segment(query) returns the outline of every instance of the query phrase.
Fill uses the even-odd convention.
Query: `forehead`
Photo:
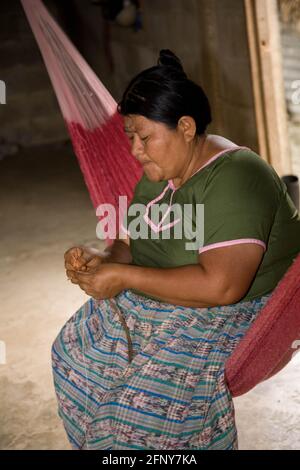
[[[144,129],[148,129],[153,128],[156,123],[150,120],[143,116],[137,115],[126,115],[128,116],[124,116],[124,122],[125,130],[128,131],[134,132],[136,131],[140,131]]]

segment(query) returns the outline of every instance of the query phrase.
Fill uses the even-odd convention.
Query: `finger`
[[[96,268],[94,267],[87,267],[86,270],[87,273],[91,274],[95,274],[96,272]]]
[[[90,284],[82,282],[78,282],[78,286],[79,285],[81,289],[86,290],[92,290],[92,288]]]
[[[87,268],[89,269],[93,268],[98,267],[101,262],[101,258],[98,256],[94,256],[93,258],[89,260],[86,264]]]
[[[82,262],[85,264],[87,264],[92,261],[94,263],[98,263],[99,258],[101,254],[101,252],[97,249],[90,247],[85,247],[85,250],[84,248],[82,254],[80,257],[80,262]]]
[[[85,263],[87,264],[82,265],[79,270],[87,272],[91,274],[95,273],[95,270],[98,269],[101,263],[101,259],[99,256],[95,256],[87,262]]]
[[[70,270],[75,271],[75,268],[73,264],[69,263],[65,263],[65,268],[66,270]]]
[[[86,266],[87,262],[90,261],[90,258],[87,259],[83,257],[79,257],[74,263],[74,266],[76,270],[81,270],[85,271],[87,269]]]
[[[90,295],[92,298],[94,295],[94,293],[90,290],[85,290],[84,292],[88,295]]]
[[[70,282],[71,280],[71,283],[75,284],[79,284],[79,282],[76,278],[76,276],[69,274],[67,274],[67,277]]]
[[[79,287],[88,295],[93,296],[95,293],[89,286],[85,285],[84,286],[81,284],[79,284]]]
[[[91,280],[91,277],[93,274],[86,271],[77,271],[74,273],[74,277],[75,275],[78,281],[87,283],[86,282]]]
[[[76,274],[74,270],[66,270],[66,273],[67,277],[71,279],[71,278],[75,277],[75,273]]]
[[[72,247],[64,253],[64,257],[65,259],[73,257],[74,253],[76,255],[78,252],[78,247]],[[80,257],[80,254],[79,255]]]
[[[65,263],[65,268],[66,270],[70,270],[76,272],[79,270],[83,271],[87,271],[87,268],[85,264],[81,266],[78,266],[78,263],[76,263],[75,267],[74,264],[69,263]]]
[[[101,299],[103,298],[101,294],[98,292],[92,290],[89,290],[85,291],[87,295],[88,295],[95,299]]]
[[[99,257],[98,251],[97,253],[91,253],[91,252],[87,250],[88,251],[82,251],[82,255],[77,259],[78,267],[86,266],[88,264],[92,262],[92,264],[97,264],[97,260]]]
[[[86,260],[82,258],[78,258],[80,259],[76,259],[73,263],[74,263],[74,268],[77,270],[85,270]]]
[[[80,265],[81,264],[80,259],[82,255],[82,251],[83,252],[81,248],[77,248],[72,254],[72,256],[70,260],[70,261],[74,266],[77,270]]]
[[[86,265],[84,264],[80,266],[80,270],[82,271],[86,271],[87,269]]]
[[[73,269],[74,271],[74,266],[72,262],[69,260],[67,262],[66,260],[64,264],[65,268],[66,269]]]
[[[72,282],[74,284],[79,284],[79,282],[76,278],[75,272],[73,271],[71,271],[67,270],[66,273],[68,280]]]
[[[80,247],[76,247],[74,251],[73,252],[73,257],[77,258],[76,259],[80,258],[83,254],[83,249]]]
[[[76,247],[73,247],[65,253],[64,257],[65,263],[65,268],[68,269],[77,269],[77,261],[78,255],[80,256],[81,249]]]
[[[66,253],[65,259],[70,262],[72,263],[76,261],[81,257],[83,252],[82,248],[78,247],[74,247]]]

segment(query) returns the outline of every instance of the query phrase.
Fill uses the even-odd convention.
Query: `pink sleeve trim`
[[[208,251],[212,249],[239,244],[248,243],[254,243],[259,245],[263,247],[265,252],[266,250],[266,244],[262,241],[257,239],[249,238],[250,239],[244,238],[246,239],[239,239],[216,243],[209,245],[206,246],[199,249],[199,253],[204,253],[202,252]]]

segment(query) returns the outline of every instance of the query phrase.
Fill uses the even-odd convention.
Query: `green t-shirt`
[[[176,189],[171,181],[151,182],[144,173],[135,189],[123,226],[130,236],[130,247],[134,265],[152,267],[175,267],[198,263],[198,254],[217,247],[250,242],[262,245],[265,251],[263,259],[247,294],[241,300],[251,300],[271,292],[277,284],[300,251],[300,217],[287,192],[286,187],[273,168],[254,152],[246,148],[241,147],[221,152],[210,160],[180,187]],[[162,213],[155,213],[154,209],[161,205]],[[142,204],[134,208],[133,204]],[[176,206],[178,210],[170,210]],[[132,213],[135,208],[139,211]],[[134,290],[142,295],[141,291]]]

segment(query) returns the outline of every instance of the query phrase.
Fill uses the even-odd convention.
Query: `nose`
[[[131,145],[131,152],[133,156],[139,160],[140,160],[140,158],[144,153],[144,147],[143,143],[140,138],[136,135],[133,138]]]

